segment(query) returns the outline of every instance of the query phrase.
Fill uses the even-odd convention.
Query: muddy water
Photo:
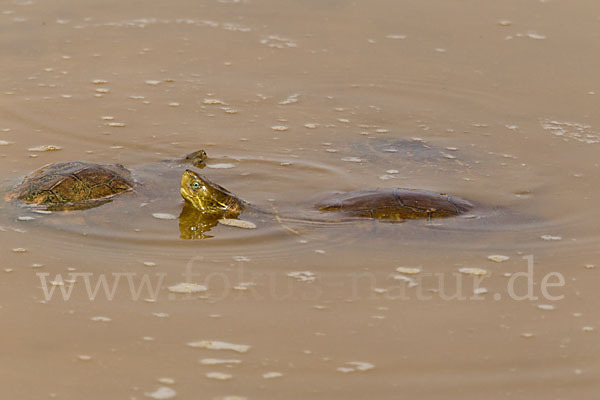
[[[599,391],[598,293],[600,265],[598,188],[600,132],[598,66],[600,10],[594,1],[461,2],[453,1],[218,1],[48,2],[19,0],[0,3],[0,178],[3,194],[29,172],[49,162],[77,160],[128,165],[139,183],[135,191],[93,210],[45,215],[2,202],[0,210],[0,317],[3,321],[0,390],[3,398],[222,398],[464,398],[591,398]],[[459,195],[478,204],[472,217],[396,224],[367,221],[352,223],[311,223],[301,213],[322,193],[392,187],[420,188]],[[202,173],[258,207],[286,218],[260,217],[255,230],[217,225],[202,239],[182,239],[178,180],[185,167],[160,163],[203,147],[210,157]],[[180,282],[198,293],[174,293]],[[34,151],[48,145],[61,147],[59,151]],[[219,351],[213,341],[230,343]]]

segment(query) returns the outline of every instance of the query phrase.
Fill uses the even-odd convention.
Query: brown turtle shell
[[[458,197],[421,190],[399,189],[383,189],[381,190],[367,190],[338,194],[316,205],[319,210],[337,212],[347,216],[388,220],[399,220],[421,218],[432,218],[456,216],[464,213],[473,208],[473,204],[468,201]]]
[[[76,161],[49,164],[35,171],[26,178],[6,196],[7,200],[19,200],[29,203],[39,204],[48,208],[68,204],[72,205],[68,209],[82,209],[87,208],[96,200],[101,200],[132,189],[134,184],[130,171],[120,164],[105,165]]]

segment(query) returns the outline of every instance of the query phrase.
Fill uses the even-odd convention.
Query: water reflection
[[[205,239],[214,237],[212,235],[206,234],[219,223],[219,219],[223,217],[223,216],[211,214],[206,214],[199,211],[187,202],[185,202],[179,217],[179,221],[180,239]]]

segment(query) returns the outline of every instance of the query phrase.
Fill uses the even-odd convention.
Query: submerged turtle
[[[423,169],[437,174],[442,172],[468,174],[470,170],[470,163],[466,154],[455,147],[442,147],[428,143],[422,139],[416,138],[411,139],[380,136],[369,136],[364,140],[350,144],[346,149],[349,155],[355,155],[377,165],[390,167],[399,170],[405,169],[411,171]],[[340,145],[343,150],[345,147]]]
[[[458,197],[422,190],[400,189],[382,189],[380,190],[364,190],[331,195],[314,205],[313,210],[319,213],[313,213],[304,219],[320,221],[338,221],[367,218],[391,222],[401,222],[408,219],[426,219],[458,216],[467,212],[473,208],[473,203]],[[226,189],[190,170],[186,170],[181,180],[180,193],[189,206],[183,210],[180,220],[184,219],[188,228],[195,215],[197,238],[224,219],[236,219],[245,211],[265,213],[237,197]],[[182,235],[186,235],[182,228]],[[325,216],[324,212],[330,212]]]
[[[80,210],[95,207],[110,201],[112,197],[124,192],[131,191],[136,183],[130,171],[121,164],[106,165],[77,161],[48,164],[33,172],[5,196],[6,201],[19,200],[39,208],[51,211],[70,210]],[[164,160],[168,163],[179,164],[187,163],[201,168],[207,156],[203,150],[198,150],[180,159]]]

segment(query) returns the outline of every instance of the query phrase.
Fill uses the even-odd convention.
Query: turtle
[[[82,210],[99,206],[111,201],[113,197],[125,192],[132,191],[137,183],[132,174],[127,168],[120,164],[106,165],[80,161],[70,161],[48,164],[33,172],[5,196],[5,201],[22,201],[36,208],[49,211]],[[189,164],[201,168],[207,158],[205,150],[199,150],[191,153],[182,158],[165,160],[164,162],[172,164]]]
[[[399,189],[374,189],[332,194],[309,206],[309,210],[314,212],[294,219],[305,219],[323,222],[334,222],[362,219],[369,219],[387,222],[401,222],[411,219],[425,219],[454,217],[465,214],[474,208],[474,204],[465,199],[447,194],[423,190],[397,188]],[[180,225],[182,237],[189,233],[189,228],[195,224],[195,237],[200,237],[222,220],[238,219],[242,213],[247,212],[266,214],[268,213],[239,198],[228,190],[191,170],[187,169],[181,178],[180,193],[186,202],[179,221],[186,220],[184,226]]]

